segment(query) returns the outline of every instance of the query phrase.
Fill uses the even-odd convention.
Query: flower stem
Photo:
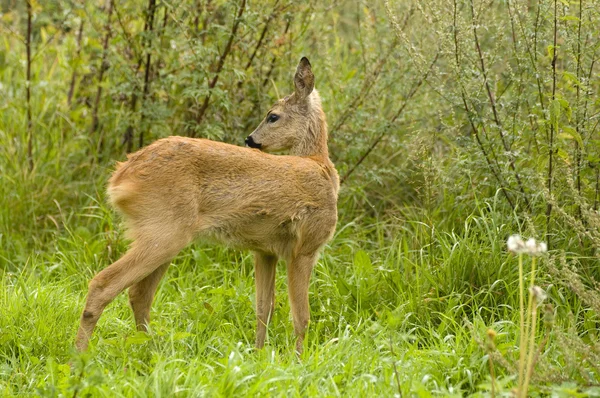
[[[525,365],[526,340],[525,337],[526,335],[524,310],[525,312],[524,303],[524,290],[523,259],[523,255],[519,253],[519,289],[520,311],[520,331],[519,356],[518,393],[518,397],[522,396],[523,376]]]
[[[535,324],[533,313],[534,298],[532,293],[535,281],[536,263],[536,259],[535,255],[532,259],[531,273],[530,280],[530,285],[527,309],[527,315],[525,323],[525,331],[521,336],[523,337],[531,335],[530,339],[532,346],[534,342],[535,332],[534,326]],[[524,375],[526,380],[524,384],[519,383],[519,387],[520,396],[525,397],[527,396],[527,378],[525,373]],[[520,350],[520,359],[524,353],[529,353],[527,341],[526,339]],[[520,361],[519,367],[520,369],[520,380],[522,380],[521,371],[524,361]],[[530,365],[530,359],[527,357],[527,364]]]
[[[533,370],[532,368],[534,365],[533,361],[535,353],[535,341],[537,313],[537,302],[535,296],[534,298],[532,293],[529,297],[533,297],[532,301],[533,305],[531,312],[532,317],[531,322],[530,339],[529,348],[527,356],[527,363],[525,376],[525,380],[523,390],[526,393]]]

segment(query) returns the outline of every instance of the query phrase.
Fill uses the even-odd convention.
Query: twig
[[[501,177],[500,172],[496,169],[497,165],[493,163],[484,145],[477,128],[467,101],[465,89],[460,78],[461,70],[460,66],[459,47],[458,34],[457,15],[458,9],[456,0],[453,1],[453,28],[455,60],[463,105],[473,133],[479,147],[482,152],[490,170],[496,179],[502,192],[511,208],[515,208],[513,202],[505,186],[505,184]],[[493,149],[491,146],[490,150],[494,159],[496,159]]]
[[[137,68],[136,69],[136,73],[138,72],[141,66],[143,58],[143,51],[138,51],[137,44],[133,40],[130,33],[127,30],[122,20],[121,15],[118,8],[116,4],[113,4],[114,11],[116,15],[119,24],[127,42],[129,49],[133,50],[134,54],[138,60]],[[147,28],[147,20],[144,29],[144,33]]]
[[[393,360],[392,362],[393,364],[396,382],[399,395],[402,398],[403,394],[399,377],[399,375],[397,367],[395,361]],[[391,337],[389,342],[390,346],[390,352],[392,355],[392,357],[395,357],[396,355],[393,349],[393,347]]]
[[[580,93],[581,89],[580,85],[581,69],[581,32],[584,2],[584,0],[579,0],[579,15],[577,39],[576,69],[577,84],[576,87],[576,110],[575,114],[576,120],[576,132],[583,140],[581,128],[580,111],[579,113],[580,105]],[[581,195],[581,152],[584,148],[579,148],[579,139],[575,140],[576,160],[576,183],[578,194]],[[582,218],[581,207],[577,207],[577,212],[580,218]]]
[[[504,133],[502,124],[499,117],[496,104],[493,93],[490,86],[483,55],[479,41],[477,32],[474,7],[473,0],[471,0],[470,3],[472,15],[472,26],[475,43],[478,52],[480,64],[485,86],[494,117],[494,120],[498,128],[501,139],[501,141],[509,159],[509,165],[515,176],[519,189],[523,195],[524,203],[529,210],[530,204],[519,174],[517,170],[516,170],[514,157],[511,153],[511,149],[507,141]]]
[[[99,122],[98,117],[98,112],[102,91],[102,85],[105,71],[108,69],[108,61],[107,63],[109,41],[112,33],[111,26],[111,20],[113,9],[113,0],[109,0],[107,21],[105,27],[106,32],[103,43],[103,50],[98,77],[98,85],[92,115],[92,123],[90,131],[90,134],[94,134],[97,130]]]
[[[68,19],[73,11],[73,9],[72,9],[67,12],[63,18],[59,23],[55,24],[55,26],[60,27],[41,45],[40,45],[35,53],[32,57],[32,60],[35,60],[54,39],[58,33],[59,33],[63,32],[62,28],[67,19]]]
[[[271,22],[276,18],[277,14],[287,7],[285,7],[278,9],[279,0],[276,0],[273,6],[273,11],[269,15],[266,20],[261,34],[247,63],[245,66],[244,70],[248,70],[252,64],[253,61],[259,49],[260,48],[270,26],[271,26]],[[241,88],[244,81],[240,79],[236,87]],[[238,103],[240,103],[244,100],[244,96],[242,94]]]
[[[278,58],[277,56],[273,56],[271,60],[269,69],[262,83],[263,87],[267,85],[269,81],[271,75],[275,67],[276,62]],[[290,18],[286,18],[286,23],[282,37],[286,36],[289,30],[292,20],[291,16]]]
[[[264,26],[259,39],[255,46],[254,50],[247,63],[245,67],[245,70],[249,69],[263,41],[270,26],[271,21],[275,18],[280,11],[277,7],[280,0],[276,0],[273,6],[274,9],[265,22]]]
[[[241,0],[238,12],[233,24],[229,39],[226,46],[217,63],[214,76],[208,86],[209,90],[207,95],[205,96],[204,101],[197,113],[195,120],[198,126],[202,121],[209,104],[213,89],[217,83],[221,72],[225,63],[225,61],[231,50],[232,45],[236,35],[237,30],[241,21],[241,18],[244,12],[246,4],[246,0]],[[192,130],[190,136],[195,137],[195,130]]]
[[[138,100],[138,95],[137,91],[139,88],[139,82],[137,81],[137,77],[143,63],[143,50],[138,51],[137,52],[130,35],[122,22],[118,8],[113,5],[117,16],[117,18],[130,47],[136,52],[137,63],[134,72],[135,86],[133,87],[130,99],[130,111],[132,115],[129,119],[128,125],[123,136],[121,144],[126,146],[126,152],[129,153],[133,151],[134,127],[134,121],[133,114],[135,114]],[[144,38],[148,28],[148,20],[149,14],[147,14],[147,18],[145,20],[143,32],[144,32]]]
[[[352,166],[344,175],[340,180],[340,184],[343,184],[355,170],[366,158],[386,135],[389,129],[403,112],[407,105],[418,90],[427,79],[434,66],[438,59],[440,54],[440,50],[438,50],[428,69],[422,77],[414,84],[402,105],[400,107],[394,116],[388,121],[379,135],[371,144],[359,159],[357,163]]]
[[[142,101],[142,105],[144,108],[147,97],[149,89],[150,83],[151,55],[151,39],[148,37],[146,41],[146,53],[145,74],[143,88]],[[148,23],[148,27],[147,32],[152,32],[156,5],[156,0],[149,0],[148,9],[148,17],[147,19]],[[142,127],[139,134],[139,148],[143,147],[144,141],[144,133],[143,126],[145,111],[142,111],[141,116],[140,124]]]
[[[554,0],[554,18],[553,41],[552,75],[552,102],[555,102],[556,90],[556,72],[557,50],[557,0]],[[551,121],[550,126],[550,133],[548,153],[548,166],[547,187],[549,195],[552,196],[553,170],[554,135],[555,123]],[[550,245],[550,224],[552,208],[552,203],[548,202],[546,212],[546,241],[549,247]]]
[[[529,35],[525,32],[521,18],[520,14],[517,9],[516,14],[519,18],[519,26],[521,30],[522,37],[524,41],[525,45],[533,70],[535,74],[539,101],[543,112],[545,109],[544,94],[543,94],[541,78],[537,68],[537,39],[535,39],[534,43],[534,47],[533,52],[530,46],[528,39],[527,39]],[[534,37],[537,38],[537,32],[538,25],[537,21],[539,18],[539,3],[537,11]]]
[[[392,52],[398,42],[398,38],[395,38],[389,48],[388,52],[383,55],[375,67],[372,73],[366,76],[363,82],[361,89],[355,98],[344,108],[346,109],[334,124],[329,133],[330,136],[333,136],[347,120],[351,115],[355,114],[356,109],[361,105],[374,85],[377,81],[385,65],[390,58]]]
[[[256,99],[253,104],[252,108],[247,114],[245,118],[246,122],[243,128],[244,132],[253,126],[254,120],[251,116],[259,109],[260,105],[260,101]],[[262,87],[265,87],[269,83],[271,75],[275,68],[277,61],[280,57],[274,55],[271,59],[269,65],[269,69],[262,83]],[[275,41],[276,43],[275,48],[278,48],[285,44],[285,38],[289,30],[293,17],[286,17],[286,23],[281,38]],[[243,98],[239,101],[241,102],[245,99]]]
[[[27,115],[27,130],[28,136],[27,155],[30,172],[33,169],[33,156],[32,152],[33,148],[33,128],[31,106],[31,65],[32,61],[31,54],[32,21],[32,11],[31,0],[27,0],[27,26],[26,49],[27,56],[26,73],[26,93]]]
[[[73,71],[69,89],[67,101],[69,108],[71,107],[73,94],[74,94],[74,90],[77,77],[77,64],[73,69]],[[81,50],[81,44],[83,32],[84,25],[84,21],[85,20],[81,19],[77,37],[77,49],[75,58],[78,59],[80,58]]]

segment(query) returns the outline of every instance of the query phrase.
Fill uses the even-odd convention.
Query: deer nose
[[[260,149],[262,145],[260,143],[256,143],[251,135],[247,137],[245,141],[246,146],[250,147],[251,148],[255,148]]]

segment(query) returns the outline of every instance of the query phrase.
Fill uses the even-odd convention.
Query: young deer
[[[309,61],[302,57],[294,77],[295,93],[276,102],[256,129],[245,141],[251,149],[203,139],[172,137],[159,140],[129,156],[127,161],[118,165],[109,182],[108,195],[112,204],[123,214],[132,244],[127,253],[92,279],[76,339],[76,348],[85,350],[95,326],[105,307],[124,289],[129,288],[129,298],[138,330],[147,331],[150,308],[157,286],[175,255],[195,239],[214,241],[255,251],[257,332],[256,347],[263,348],[267,325],[274,308],[276,263],[280,257],[287,262],[289,298],[296,337],[296,352],[302,352],[304,336],[310,318],[308,295],[309,279],[322,247],[333,235],[337,220],[338,175],[328,155],[326,122],[319,95],[314,88],[314,78]],[[291,156],[273,155],[266,153],[289,150]]]

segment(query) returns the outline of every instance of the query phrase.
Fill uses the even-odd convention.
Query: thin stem
[[[372,151],[386,135],[389,129],[402,113],[407,105],[418,90],[427,79],[430,73],[438,59],[441,52],[438,50],[428,69],[421,79],[414,84],[402,105],[393,117],[389,121],[382,131],[363,154],[359,159],[357,163],[352,166],[340,180],[340,184],[343,184]]]
[[[77,76],[77,64],[73,69],[73,71],[68,94],[67,103],[70,109],[72,103],[72,99],[74,94],[74,90],[76,82]],[[77,47],[75,59],[79,60],[82,46],[81,45],[83,33],[84,24],[84,20],[82,18],[79,28],[77,36]]]
[[[556,72],[557,50],[557,0],[554,0],[554,28],[553,47],[552,70],[552,77],[553,81],[552,86],[552,102],[554,102],[556,95]],[[550,131],[548,155],[548,165],[547,188],[550,195],[552,194],[553,176],[553,163],[554,141],[554,137],[555,123],[550,123]],[[550,247],[550,224],[552,208],[552,204],[548,201],[546,212],[546,241]],[[551,105],[551,107],[555,105]]]
[[[476,126],[470,109],[468,105],[465,89],[461,80],[461,69],[459,47],[457,17],[457,1],[454,0],[453,5],[453,28],[454,44],[455,46],[454,51],[456,67],[456,71],[461,92],[461,97],[466,114],[479,147],[482,152],[490,170],[496,179],[505,197],[511,208],[515,207],[507,190],[499,172],[497,169],[498,165],[497,161],[493,164],[492,159],[496,160],[496,158],[493,150],[493,146],[490,146],[491,158],[486,149],[480,136],[479,131]]]
[[[108,46],[112,32],[111,25],[111,19],[113,11],[113,0],[109,0],[107,21],[105,27],[105,35],[103,43],[103,49],[100,67],[99,68],[97,90],[92,115],[92,124],[90,130],[90,135],[97,131],[99,123],[98,113],[102,91],[102,85],[105,71],[108,69],[108,64],[107,60],[108,54]],[[101,146],[102,142],[99,142],[99,146]]]
[[[143,147],[144,143],[144,130],[143,125],[145,112],[146,100],[148,95],[150,84],[151,56],[151,36],[148,36],[146,43],[146,55],[145,72],[142,96],[142,106],[143,108],[140,119],[140,124],[142,128],[139,135],[139,148]],[[147,31],[152,33],[153,29],[153,24],[156,6],[156,0],[149,0],[148,9],[148,27]]]
[[[600,189],[600,167],[596,165],[596,176],[595,181],[596,179],[595,188],[594,201],[593,210],[597,212],[598,206],[599,197]]]
[[[526,395],[530,381],[530,379],[532,372],[532,367],[534,366],[535,346],[536,325],[537,317],[537,301],[534,295],[530,291],[530,297],[532,297],[531,320],[531,328],[529,332],[530,334],[529,338],[530,338],[528,349],[527,360],[526,372],[524,386],[523,391]]]
[[[491,397],[494,398],[495,396],[495,378],[496,380],[495,374],[492,357],[491,355],[488,355],[488,363],[490,372],[491,380]]]
[[[580,105],[580,97],[581,85],[580,81],[581,75],[581,32],[584,2],[584,0],[580,0],[579,5],[579,13],[578,30],[577,45],[576,68],[577,83],[576,88],[576,110],[575,114],[576,120],[576,131],[580,137],[582,133],[581,128],[580,111],[579,113]],[[578,194],[581,195],[581,162],[582,150],[585,148],[580,148],[578,140],[575,140],[576,152],[576,183]],[[578,206],[577,210],[580,220],[582,217],[581,210],[581,206]]]
[[[514,155],[511,154],[511,148],[507,141],[497,109],[496,101],[494,95],[490,86],[483,54],[480,44],[477,32],[473,0],[470,2],[472,17],[472,26],[475,44],[479,57],[480,65],[485,87],[493,114],[495,123],[498,129],[501,141],[509,159],[509,166],[515,176],[519,189],[523,195],[523,199],[528,210],[530,207],[529,201],[519,174],[516,168],[515,163]]]
[[[520,322],[520,327],[519,358],[519,372],[518,377],[519,397],[521,393],[521,389],[523,385],[523,375],[525,367],[525,356],[524,356],[526,348],[525,332],[524,295],[524,286],[523,263],[523,255],[519,253],[519,282]]]
[[[391,54],[398,42],[397,38],[395,38],[386,53],[382,55],[382,56],[373,70],[373,72],[365,76],[362,87],[358,94],[348,105],[343,113],[334,124],[334,127],[329,132],[329,136],[333,138],[335,134],[342,126],[346,122],[348,118],[356,113],[356,109],[362,105],[363,101],[367,98],[370,91],[377,81],[387,61],[391,58]]]
[[[529,298],[528,297],[527,313],[524,336],[530,336],[530,334],[535,335],[535,322],[533,314],[534,313],[533,308],[535,299],[532,293],[535,282],[536,262],[536,257],[532,257],[532,261],[530,281]],[[524,384],[520,388],[520,393],[522,397],[527,397],[527,386],[528,380],[525,374],[525,380]],[[530,348],[527,341],[525,341],[525,346],[520,349],[528,353]],[[527,357],[527,367],[524,369],[528,369],[530,362],[529,354]]]
[[[246,0],[242,0],[240,5],[230,33],[229,39],[223,52],[219,57],[215,71],[215,75],[208,85],[209,90],[199,110],[195,119],[197,125],[201,123],[207,110],[212,93],[212,91],[218,82],[220,74],[224,66],[226,58],[227,58],[230,52],[243,14],[246,6]],[[194,138],[196,134],[196,130],[192,130],[190,136]]]
[[[33,148],[33,128],[31,106],[31,64],[32,60],[31,55],[32,20],[32,10],[31,1],[27,0],[27,26],[26,49],[27,54],[26,75],[26,95],[27,117],[27,132],[28,138],[27,151],[27,155],[29,170],[33,170],[33,156],[32,152]]]

